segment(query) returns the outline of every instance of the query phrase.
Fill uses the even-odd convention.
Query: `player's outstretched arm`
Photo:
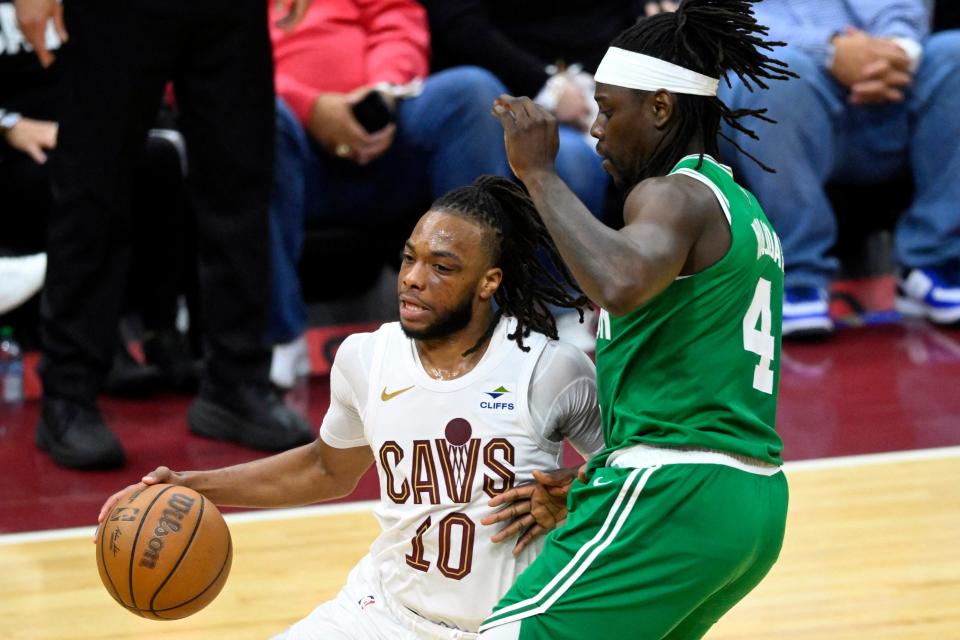
[[[176,472],[162,466],[142,478],[140,485],[171,484],[188,487],[199,492],[219,506],[264,507],[297,506],[341,497],[353,491],[360,478],[373,462],[372,451],[366,446],[343,449],[335,448],[318,439],[313,443],[272,456],[233,466],[213,470]],[[99,511],[98,522],[110,511],[120,496],[136,485],[132,485],[110,496]]]

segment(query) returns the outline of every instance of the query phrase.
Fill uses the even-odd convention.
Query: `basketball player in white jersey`
[[[348,495],[371,464],[377,465],[382,493],[375,514],[383,530],[367,556],[354,568],[340,594],[277,637],[286,640],[396,640],[473,638],[482,620],[538,552],[541,540],[525,535],[517,546],[493,542],[507,536],[480,523],[507,519],[493,516],[489,500],[532,478],[533,471],[558,468],[564,436],[586,457],[602,448],[593,364],[579,349],[556,341],[556,329],[548,304],[577,308],[587,303],[569,277],[530,200],[520,188],[506,178],[484,177],[439,199],[419,221],[405,246],[398,282],[400,323],[387,323],[375,332],[350,336],[339,349],[331,373],[331,403],[315,443],[258,461],[211,471],[173,472],[163,466],[142,479],[145,484],[164,482],[190,486],[221,506],[274,507],[306,504]],[[511,533],[534,520],[528,514],[511,524]],[[108,513],[119,493],[109,499],[100,514]],[[530,511],[528,502],[514,511]]]

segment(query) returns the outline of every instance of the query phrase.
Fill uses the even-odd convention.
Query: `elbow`
[[[601,299],[594,301],[610,314],[616,316],[622,316],[632,311],[644,303],[648,298],[644,291],[631,282],[612,280],[605,284],[600,294]]]
[[[344,498],[350,496],[359,484],[361,477],[356,477],[345,478],[341,477],[331,477],[330,479],[328,495],[323,499],[330,500]]]

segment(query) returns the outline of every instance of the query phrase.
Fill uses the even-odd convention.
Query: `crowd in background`
[[[499,126],[488,111],[501,93],[532,96],[561,122],[558,172],[595,216],[616,227],[619,200],[594,151],[590,128],[596,113],[593,74],[612,37],[646,14],[674,9],[673,2],[563,0],[520,3],[494,0],[317,0],[263,10],[263,0],[205,2],[142,0],[115,12],[67,0],[66,21],[43,22],[45,68],[17,26],[14,2],[0,2],[0,302],[12,309],[47,283],[24,324],[38,325],[45,399],[37,441],[62,465],[84,468],[122,465],[124,453],[96,408],[97,394],[124,386],[117,370],[130,363],[118,319],[134,312],[141,322],[146,360],[159,370],[164,385],[199,394],[188,415],[191,431],[264,449],[284,449],[310,439],[310,426],[275,393],[309,371],[304,334],[309,323],[300,279],[350,279],[350,263],[336,273],[299,273],[306,228],[338,227],[373,235],[408,228],[435,198],[484,174],[510,175]],[[907,174],[913,193],[895,228],[899,310],[945,325],[960,322],[960,115],[960,36],[958,11],[942,1],[934,8],[919,0],[765,0],[754,7],[759,21],[788,46],[776,52],[800,77],[759,92],[732,77],[719,96],[732,110],[765,108],[776,123],[755,122],[759,141],[730,129],[722,158],[759,198],[782,241],[786,265],[785,338],[831,334],[829,287],[837,272],[837,215],[826,192],[831,182],[882,184]],[[186,307],[191,320],[192,342],[177,322]],[[774,174],[732,150],[735,145],[776,170]]]

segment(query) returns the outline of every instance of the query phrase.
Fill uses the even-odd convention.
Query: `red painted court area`
[[[898,322],[843,329],[829,343],[785,345],[783,358],[778,427],[785,441],[785,458],[789,460],[960,445],[960,330],[936,329],[925,323]],[[121,471],[84,473],[60,469],[35,447],[33,439],[39,404],[33,400],[20,407],[0,407],[0,533],[95,524],[97,510],[105,497],[161,464],[177,469],[205,468],[243,462],[262,454],[242,447],[192,436],[187,432],[185,414],[191,398],[171,395],[136,401],[106,399],[101,403],[108,422],[122,440],[128,455],[128,466]],[[328,379],[319,377],[291,393],[287,400],[305,410],[318,428],[328,403]],[[370,471],[350,499],[371,499],[377,496],[377,477]]]

